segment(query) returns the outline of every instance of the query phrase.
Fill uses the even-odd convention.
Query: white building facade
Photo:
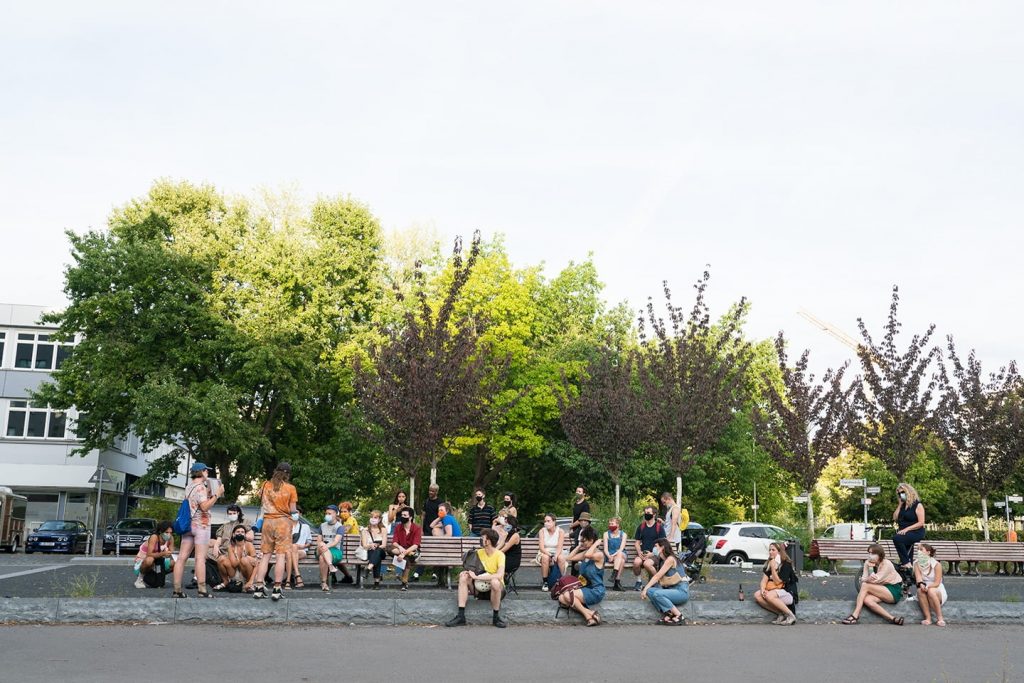
[[[32,403],[29,393],[53,378],[52,374],[74,350],[74,345],[54,342],[52,336],[57,328],[39,323],[48,308],[0,303],[0,486],[8,486],[28,499],[27,528],[34,528],[44,521],[54,519],[80,520],[91,530],[94,526],[98,484],[89,481],[102,463],[111,481],[103,484],[99,529],[128,515],[142,498],[162,497],[181,500],[185,483],[184,468],[166,485],[155,485],[141,493],[130,486],[146,473],[149,463],[163,452],[143,453],[135,434],[117,441],[112,449],[94,450],[82,457],[71,452],[80,445],[73,432],[77,411],[62,412]]]

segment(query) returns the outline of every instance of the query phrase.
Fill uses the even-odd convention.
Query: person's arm
[[[298,512],[297,507],[297,491],[293,485],[290,492],[289,501],[289,509],[291,514],[294,514]]]
[[[675,557],[668,557],[662,562],[661,566],[644,587],[641,592],[641,597],[646,598],[648,590],[660,581],[660,580],[669,569],[675,566]]]
[[[862,582],[867,582],[872,583],[877,582],[873,579],[878,574],[872,574],[871,569],[870,560],[865,560],[862,570]]]
[[[603,541],[599,538],[590,548],[585,551],[584,556],[586,558],[592,560],[600,566],[603,566],[604,558],[604,554],[602,545]]]
[[[913,562],[913,570],[915,586],[917,586],[922,592],[926,591],[925,584],[922,578],[920,568],[917,562]]]
[[[759,590],[763,597],[765,592],[766,586],[769,579],[768,575],[761,571],[762,576],[759,585]]]
[[[641,533],[642,525],[637,528],[634,538],[635,552],[637,557],[642,556]]]
[[[443,526],[443,533],[444,537],[453,537],[453,525],[449,523]]]
[[[932,584],[932,588],[936,588],[942,585],[943,573],[942,566],[941,562],[937,562],[934,571],[934,580]]]
[[[900,510],[902,506],[902,503],[898,503],[894,511],[892,516],[894,523],[897,522]]]
[[[557,555],[561,555],[565,545],[566,536],[565,531],[558,527],[558,534]]]
[[[204,512],[208,512],[216,503],[216,502],[223,493],[224,489],[223,484],[221,484],[216,492],[211,492],[207,499],[198,503],[197,507]]]

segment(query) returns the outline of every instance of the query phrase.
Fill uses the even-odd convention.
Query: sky
[[[743,295],[752,300],[749,334],[767,338],[783,328],[796,350],[809,347],[817,369],[851,358],[852,351],[796,315],[802,308],[856,337],[859,316],[880,336],[893,284],[901,288],[901,319],[908,336],[936,323],[937,341],[952,333],[962,348],[975,348],[989,369],[1023,357],[1024,318],[1015,312],[1024,287],[1019,220],[1024,213],[1024,4],[1017,2],[559,2],[348,2],[8,3],[0,17],[0,302],[61,306],[62,272],[70,257],[64,231],[103,227],[112,208],[144,193],[157,177],[212,183],[227,193],[249,194],[261,187],[298,187],[307,196],[347,194],[367,203],[387,229],[432,225],[446,242],[479,229],[486,237],[501,233],[517,265],[546,263],[549,274],[592,253],[610,302],[626,300],[639,309],[668,280],[680,302],[708,263],[711,268],[710,300],[716,314]]]

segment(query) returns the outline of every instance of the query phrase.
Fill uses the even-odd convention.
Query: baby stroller
[[[707,580],[702,571],[706,554],[707,534],[702,527],[692,522],[683,533],[678,559],[688,578],[699,583],[703,583]]]

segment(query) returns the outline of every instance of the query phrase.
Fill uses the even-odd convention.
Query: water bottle
[[[137,559],[134,564],[133,571],[137,576],[140,572],[140,568],[142,563],[142,559]]]

